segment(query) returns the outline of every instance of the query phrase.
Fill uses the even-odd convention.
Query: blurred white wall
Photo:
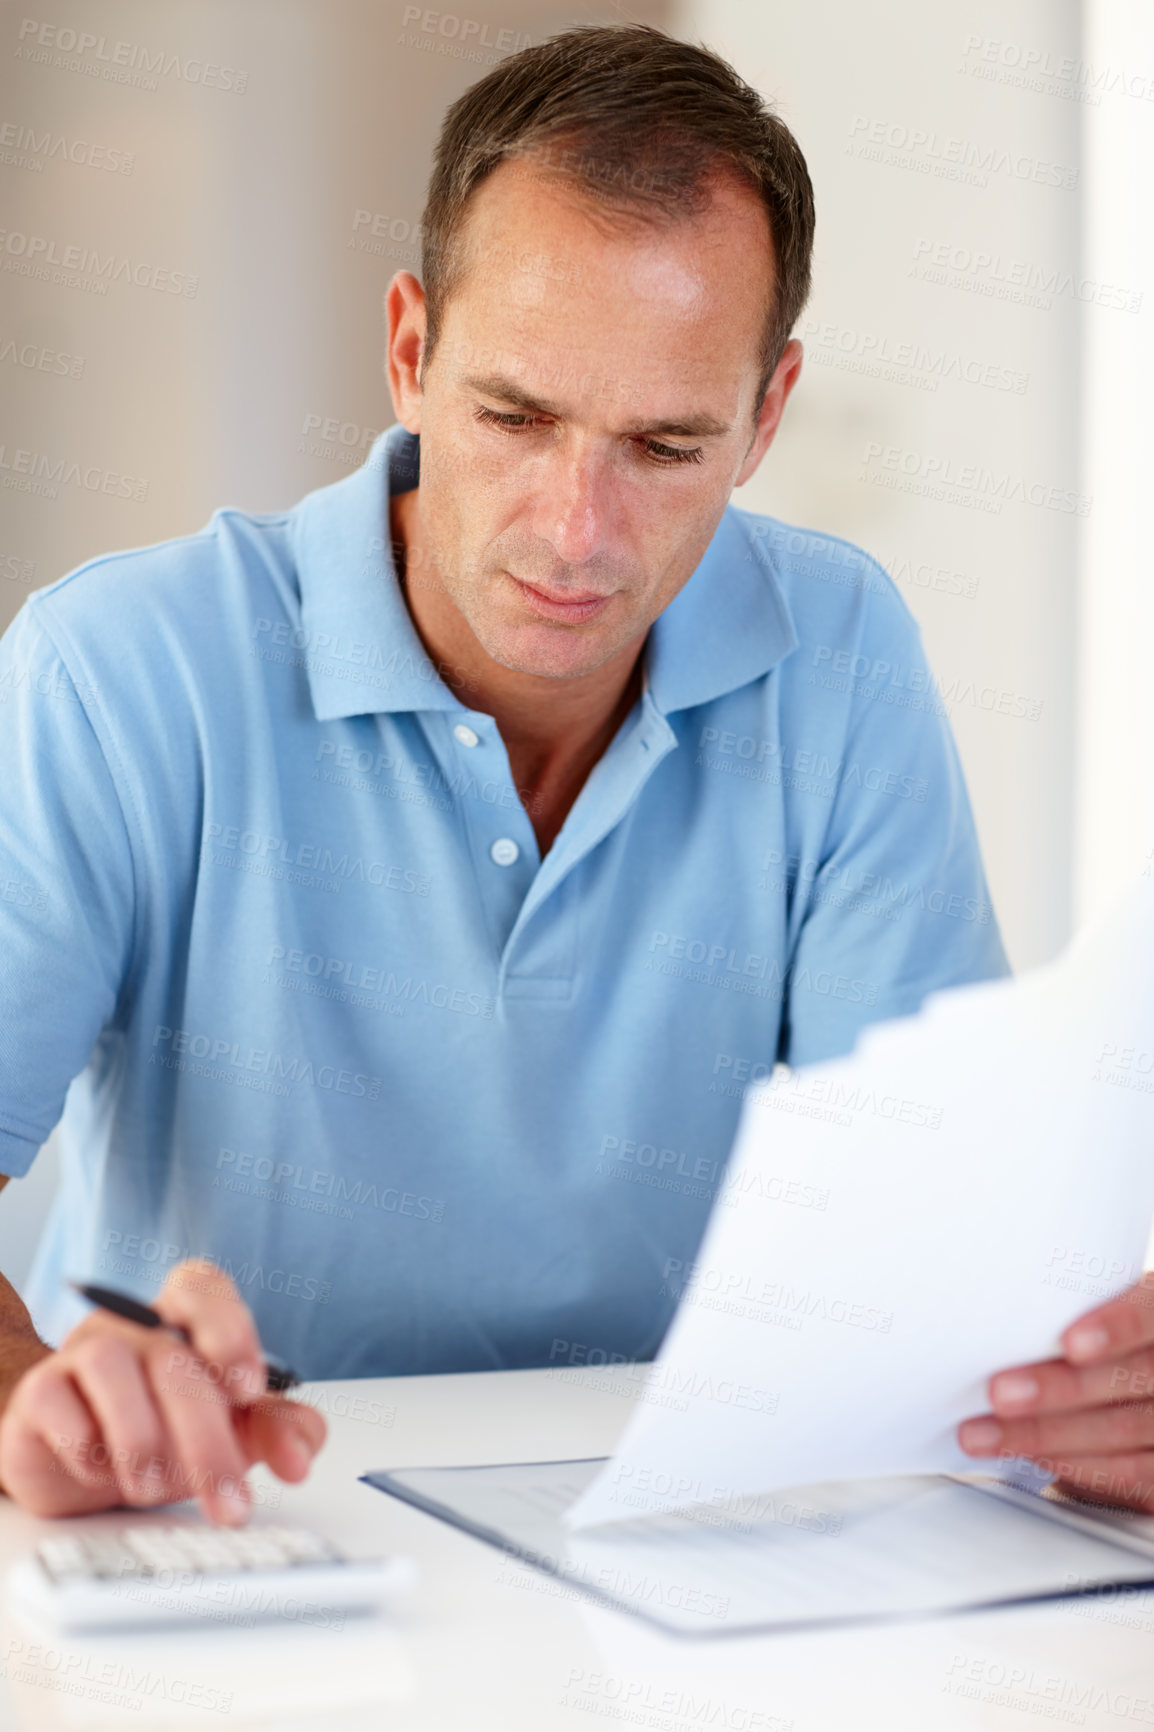
[[[1103,87],[1102,100],[1084,110],[1084,259],[1089,277],[1146,288],[1139,313],[1122,319],[1091,303],[1085,308],[1083,336],[1083,396],[1080,420],[1083,487],[1094,496],[1094,510],[1082,526],[1076,686],[1079,696],[1074,852],[1076,916],[1088,919],[1116,894],[1154,843],[1154,692],[1150,675],[1154,635],[1154,584],[1141,534],[1154,476],[1154,227],[1150,216],[1154,171],[1154,9],[1147,0],[1085,0],[1083,62]]]

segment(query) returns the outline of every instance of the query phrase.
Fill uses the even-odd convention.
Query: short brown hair
[[[448,300],[465,270],[458,243],[471,195],[483,179],[507,158],[527,159],[608,209],[652,222],[672,221],[699,211],[708,200],[710,176],[726,169],[759,194],[767,211],[776,264],[761,342],[758,405],[809,294],[814,215],[812,186],[801,150],[788,128],[729,64],[707,48],[677,40],[649,25],[576,26],[509,57],[471,87],[448,108],[438,140],[422,224],[422,273],[428,319],[423,364],[432,357]]]

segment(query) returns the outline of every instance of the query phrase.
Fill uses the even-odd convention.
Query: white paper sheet
[[[1154,879],[1144,874],[1108,918],[1081,934],[1057,962],[1021,977],[933,994],[918,1016],[870,1027],[847,1059],[798,1071],[748,1093],[723,1192],[649,1381],[664,1400],[639,1401],[615,1456],[565,1514],[573,1528],[817,1481],[996,1468],[962,1454],[954,1434],[961,1419],[987,1411],[986,1382],[995,1370],[1055,1354],[1060,1332],[1079,1315],[1139,1278],[1154,1210]]]

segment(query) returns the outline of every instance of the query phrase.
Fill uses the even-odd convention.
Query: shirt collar
[[[461,708],[460,704],[438,675],[416,631],[401,591],[392,554],[388,503],[390,496],[413,489],[418,479],[419,440],[398,423],[377,437],[364,464],[345,479],[307,494],[293,511],[293,544],[301,596],[302,647],[315,715],[321,721],[375,712]]]
[[[461,708],[459,701],[441,679],[419,639],[401,592],[390,545],[388,499],[417,485],[420,440],[398,423],[377,437],[363,466],[346,478],[305,495],[293,512],[292,537],[301,595],[302,647],[315,716],[324,721],[367,713]],[[746,514],[728,507],[692,577],[651,627],[644,655],[649,700],[664,714],[704,703],[758,679],[797,646],[798,636],[765,538],[752,533]]]
[[[645,651],[648,689],[657,709],[667,714],[711,701],[758,679],[798,646],[799,638],[765,537],[756,533],[746,514],[731,506],[726,509],[695,572],[651,627]]]

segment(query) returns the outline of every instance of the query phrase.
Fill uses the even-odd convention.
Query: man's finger
[[[6,1429],[6,1453],[11,1459],[11,1469],[16,1475],[31,1474],[40,1479],[50,1475],[59,1482],[53,1504],[68,1501],[63,1482],[71,1479],[93,1491],[107,1486],[107,1474],[95,1463],[94,1452],[101,1436],[98,1423],[71,1377],[54,1363],[29,1374],[20,1407],[13,1410],[11,1423]]]
[[[1063,1353],[1073,1364],[1097,1363],[1112,1357],[1125,1356],[1141,1346],[1154,1343],[1154,1271],[1146,1274],[1123,1294],[1077,1319],[1061,1336]]]
[[[173,1344],[171,1369],[186,1369],[219,1386],[229,1400],[242,1404],[258,1399],[267,1388],[264,1362],[254,1321],[231,1279],[218,1267],[205,1259],[188,1259],[171,1270],[154,1306],[167,1323],[186,1329],[191,1338],[194,1355],[182,1359],[180,1346]],[[204,1367],[193,1367],[194,1356],[204,1362]]]
[[[975,1455],[1039,1458],[1129,1455],[1154,1447],[1154,1402],[1135,1402],[1063,1413],[1004,1419],[989,1415],[965,1422],[960,1431],[962,1446]]]
[[[305,1477],[326,1436],[327,1426],[321,1414],[306,1404],[274,1396],[238,1412],[236,1417],[238,1431],[250,1459],[264,1461],[279,1478],[294,1484]]]
[[[1133,1399],[1154,1398],[1154,1348],[1147,1348],[1122,1359],[1110,1359],[1100,1364],[1077,1367],[1060,1358],[1002,1370],[991,1379],[988,1388],[991,1407],[999,1417],[1010,1418],[1025,1414],[1070,1411]]]
[[[234,1426],[234,1416],[238,1411],[220,1391],[207,1382],[177,1383],[165,1368],[172,1343],[157,1343],[150,1354],[150,1382],[174,1448],[175,1460],[169,1464],[169,1478],[176,1478],[185,1486],[181,1495],[198,1497],[209,1520],[236,1527],[247,1520],[250,1502],[244,1477],[247,1465]]]
[[[107,1459],[101,1466],[127,1503],[154,1503],[164,1500],[166,1476],[163,1465],[172,1450],[162,1418],[148,1387],[136,1337],[147,1339],[143,1331],[110,1329],[100,1335],[95,1334],[66,1353],[65,1364],[101,1431]]]

